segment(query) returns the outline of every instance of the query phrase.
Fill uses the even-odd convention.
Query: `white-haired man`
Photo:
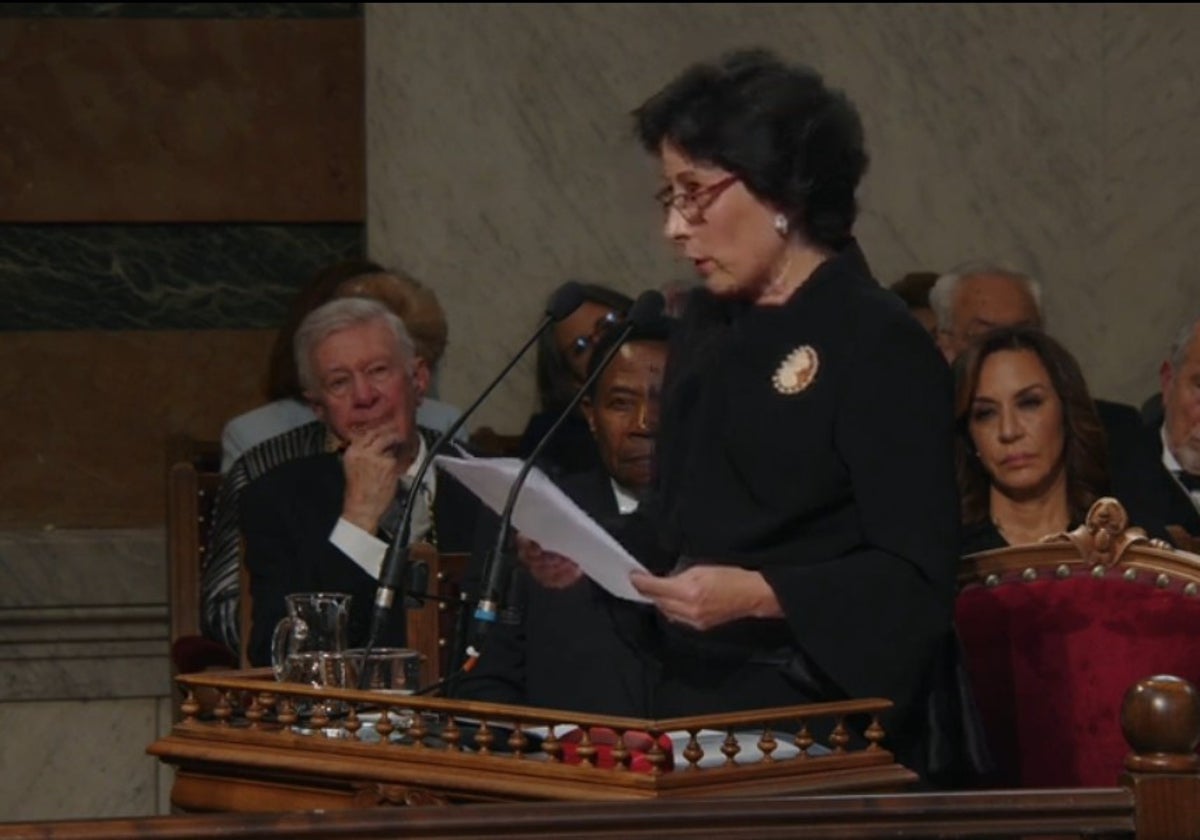
[[[1157,435],[1164,472],[1162,483],[1165,499],[1167,524],[1180,526],[1193,536],[1200,535],[1200,318],[1195,318],[1181,329],[1160,369],[1163,404],[1163,421]]]
[[[284,596],[298,592],[344,592],[352,595],[347,643],[353,646],[365,644],[380,567],[405,505],[414,504],[412,538],[428,540],[444,551],[467,551],[472,547],[478,505],[473,495],[444,472],[430,470],[419,493],[409,487],[429,444],[416,425],[417,394],[413,376],[413,345],[403,321],[382,303],[364,298],[341,298],[323,305],[307,316],[294,337],[297,368],[305,395],[337,444],[336,450],[289,461],[264,474],[245,489],[240,507],[253,604],[248,653],[252,664],[270,664],[272,628],[285,613]],[[398,605],[378,644],[403,645],[403,611]]]
[[[952,363],[974,339],[996,327],[1021,325],[1042,328],[1041,286],[1028,275],[997,264],[977,261],[963,264],[940,276],[930,291],[930,304],[937,320],[936,333],[937,342],[948,362]]]

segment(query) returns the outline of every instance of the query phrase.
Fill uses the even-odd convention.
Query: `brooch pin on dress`
[[[773,375],[772,382],[776,392],[785,395],[794,395],[808,388],[815,379],[819,366],[819,359],[815,350],[810,345],[804,345],[797,348],[787,355]]]

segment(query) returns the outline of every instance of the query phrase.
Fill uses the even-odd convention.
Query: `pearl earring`
[[[773,220],[773,226],[776,232],[782,237],[786,238],[789,232],[790,226],[788,219],[783,213],[777,213]]]

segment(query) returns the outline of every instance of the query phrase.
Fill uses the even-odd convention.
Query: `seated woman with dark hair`
[[[540,336],[537,348],[537,382],[539,411],[532,416],[521,436],[517,454],[522,458],[527,457],[550,428],[584,381],[595,345],[610,326],[622,320],[632,302],[630,296],[598,284],[581,284],[584,300],[577,310]],[[557,430],[553,439],[543,451],[540,464],[544,470],[554,475],[564,475],[591,470],[600,466],[593,438],[581,413],[576,411]]]
[[[1106,436],[1078,363],[1064,347],[1043,332],[1022,326],[992,330],[957,359],[955,409],[958,430],[956,458],[964,527],[962,554],[1036,541],[1042,537],[1065,531],[1082,522],[1091,504],[1104,493],[1108,483]]]

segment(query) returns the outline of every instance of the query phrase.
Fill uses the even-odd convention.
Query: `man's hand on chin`
[[[393,428],[370,430],[353,435],[343,454],[343,466],[346,482],[342,517],[370,534],[374,533],[382,516],[396,495],[398,481],[411,463],[411,456],[403,461],[394,454],[398,448],[408,449],[407,444]]]

